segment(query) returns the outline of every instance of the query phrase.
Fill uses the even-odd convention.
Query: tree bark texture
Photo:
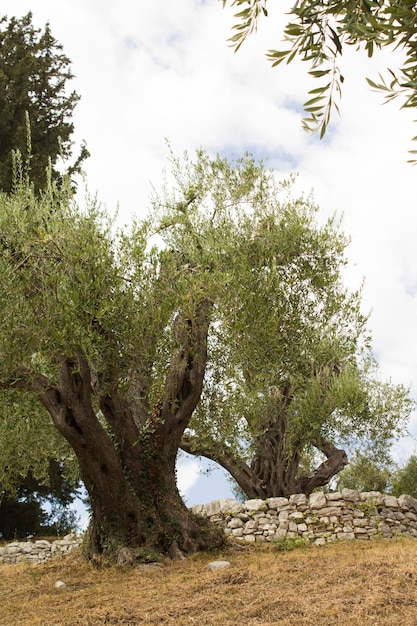
[[[161,398],[150,408],[148,396],[149,381],[142,371],[132,372],[126,387],[121,391],[110,369],[106,372],[94,373],[81,349],[75,357],[62,357],[59,367],[59,381],[52,382],[42,375],[22,371],[15,385],[34,391],[51,416],[56,428],[67,440],[77,456],[83,481],[88,492],[92,516],[89,532],[88,557],[96,559],[106,552],[114,558],[118,548],[128,548],[135,555],[154,553],[176,556],[219,545],[223,540],[222,533],[205,525],[186,508],[177,489],[175,469],[178,446],[201,394],[207,355],[206,348],[211,304],[203,300],[197,307],[192,319],[179,314],[174,323],[175,345]]]

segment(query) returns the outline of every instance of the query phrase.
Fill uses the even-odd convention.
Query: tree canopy
[[[310,90],[304,107],[306,114],[303,124],[306,130],[319,131],[321,138],[325,133],[329,122],[332,109],[337,109],[344,79],[338,64],[343,52],[349,46],[364,50],[369,57],[382,48],[401,49],[404,53],[403,65],[395,71],[389,69],[386,78],[380,76],[378,80],[367,78],[369,85],[383,93],[388,100],[401,96],[405,98],[402,107],[416,108],[417,103],[417,14],[415,2],[391,0],[384,2],[369,0],[361,2],[344,2],[340,0],[329,3],[321,0],[296,0],[289,12],[289,20],[283,31],[283,38],[286,46],[279,50],[269,50],[267,56],[274,66],[284,62],[289,63],[298,57],[309,65],[309,75],[324,83]],[[224,5],[236,6],[239,10],[235,16],[238,20],[233,28],[234,34],[229,41],[237,51],[247,37],[256,30],[259,19],[268,16],[268,0],[221,0]]]
[[[374,454],[372,451],[359,449],[350,457],[348,466],[337,476],[336,485],[338,490],[345,488],[358,490],[364,492],[377,491],[381,493],[386,493],[391,492],[392,478],[396,471],[396,467],[388,451],[382,454]],[[395,494],[399,496],[403,493],[410,495],[408,491]]]
[[[394,437],[403,431],[414,406],[406,388],[381,379],[371,348],[371,341],[360,306],[360,290],[351,293],[343,286],[342,273],[346,260],[344,253],[348,242],[334,217],[320,226],[317,207],[310,198],[291,198],[290,183],[278,184],[265,171],[257,184],[258,195],[251,207],[236,207],[227,234],[229,241],[236,240],[225,292],[217,298],[217,321],[212,326],[209,338],[209,364],[202,397],[181,445],[183,450],[215,460],[230,473],[250,499],[310,492],[329,482],[347,463],[347,452],[360,445],[382,450],[389,448]],[[204,222],[209,226],[200,237],[202,249],[213,235],[209,201],[190,217],[195,232]],[[195,189],[196,182],[192,174],[187,186]],[[174,244],[179,247],[182,235],[180,230]],[[312,462],[305,468],[306,455]]]
[[[272,173],[248,155],[232,163],[199,150],[195,157],[171,158],[172,175],[159,195],[155,194],[148,218],[119,231],[95,198],[87,198],[85,208],[77,206],[71,191],[52,182],[38,196],[27,184],[18,185],[13,194],[0,194],[0,276],[3,286],[0,296],[0,394],[14,403],[13,423],[27,420],[29,436],[49,437],[51,423],[76,458],[93,512],[87,551],[95,559],[105,552],[113,555],[156,552],[174,555],[220,544],[222,537],[189,513],[178,492],[175,469],[179,448],[217,459],[237,480],[246,473],[246,483],[257,494],[310,492],[313,485],[325,484],[346,462],[345,451],[335,446],[349,435],[388,442],[405,423],[411,404],[405,388],[377,381],[369,349],[365,318],[360,312],[360,293],[349,293],[342,285],[340,271],[347,242],[333,219],[320,226],[316,208],[310,199],[291,197],[291,182],[277,183]],[[312,476],[299,475],[300,457],[313,446],[326,456]]]
[[[67,85],[73,77],[69,58],[63,52],[62,46],[53,36],[48,23],[42,31],[32,25],[32,16],[30,12],[20,19],[3,16],[0,21],[0,188],[7,192],[11,190],[13,178],[13,155],[18,150],[29,167],[31,180],[37,190],[45,186],[47,176],[46,171],[51,162],[53,170],[53,176],[57,178],[61,175],[56,167],[59,156],[69,162],[72,156],[72,137],[74,129],[72,117],[79,98],[75,91],[68,93]],[[68,166],[68,172],[70,176],[79,171],[81,164],[88,155],[86,147],[82,145],[80,152],[73,163]]]

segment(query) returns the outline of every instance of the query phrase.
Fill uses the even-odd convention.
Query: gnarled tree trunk
[[[121,389],[117,379],[112,379],[110,367],[105,373],[93,372],[87,359],[80,349],[75,357],[62,357],[59,366],[59,381],[52,382],[43,375],[22,371],[14,385],[24,387],[35,392],[51,416],[57,429],[67,440],[77,456],[83,480],[89,495],[92,516],[89,531],[88,552],[89,558],[96,558],[105,553],[115,559],[122,548],[127,548],[131,558],[161,553],[173,556],[190,553],[218,545],[223,542],[223,534],[203,523],[186,508],[177,489],[175,467],[179,444],[201,394],[207,355],[206,346],[211,304],[204,300],[196,308],[192,318],[178,314],[174,324],[175,351],[172,355],[161,399],[150,408],[148,395],[149,381],[137,371],[132,371],[128,382]]]
[[[310,442],[314,447],[325,455],[326,459],[317,467],[308,474],[300,474],[300,463],[303,444],[293,441],[289,446],[288,441],[287,423],[284,410],[256,439],[255,447],[258,452],[252,459],[249,464],[235,454],[231,449],[223,445],[221,453],[214,452],[219,446],[203,447],[188,434],[184,435],[181,444],[181,448],[188,453],[200,456],[204,456],[218,463],[231,475],[248,498],[256,498],[265,499],[271,497],[287,496],[298,493],[310,494],[317,488],[328,484],[330,480],[344,468],[349,461],[344,450],[338,448],[328,439],[324,437],[317,437]]]
[[[213,442],[212,446],[203,445],[186,432],[181,443],[181,448],[188,453],[206,457],[220,464],[231,475],[248,498],[286,497],[298,493],[311,494],[316,488],[324,486],[347,465],[348,459],[344,450],[338,448],[327,438],[312,431],[310,441],[298,440],[290,428],[289,423],[291,418],[289,410],[294,399],[291,383],[284,383],[281,392],[272,394],[268,418],[261,424],[254,422],[252,447],[255,452],[249,464],[226,445]],[[317,467],[307,474],[301,474],[300,469],[303,450],[307,442],[325,455],[326,459]]]

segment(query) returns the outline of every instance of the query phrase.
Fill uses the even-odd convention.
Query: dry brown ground
[[[339,543],[322,547],[309,546],[288,552],[278,551],[277,547],[255,546],[240,551],[231,547],[215,554],[200,554],[181,562],[165,562],[161,568],[153,570],[125,569],[116,568],[96,570],[76,553],[42,565],[0,565],[0,626],[71,626],[171,624],[178,626],[196,624],[200,626],[234,625],[327,626],[335,625],[400,626],[417,626],[417,540],[408,539]],[[207,571],[207,563],[217,559],[230,560],[231,567],[213,572]],[[56,580],[63,580],[67,585],[59,590],[54,587]]]

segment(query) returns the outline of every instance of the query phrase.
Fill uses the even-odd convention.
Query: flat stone
[[[207,565],[207,569],[210,571],[214,571],[220,569],[224,569],[230,567],[230,562],[228,561],[218,560],[220,561],[215,561],[211,562]]]
[[[136,566],[138,570],[139,569],[145,571],[152,571],[159,570],[163,568],[162,564],[158,562],[152,562],[150,563],[142,563]]]
[[[233,498],[226,498],[213,501],[203,505],[195,505],[192,509],[196,514],[203,515],[209,517],[220,514],[225,512],[236,513],[243,510],[243,506],[237,500]]]
[[[400,496],[399,496],[397,500],[398,500],[398,505],[402,508],[406,507],[417,511],[417,500],[409,495],[404,494]]]
[[[306,504],[307,502],[307,498],[305,494],[293,494],[292,496],[291,494],[289,501],[291,504],[302,505]]]
[[[327,506],[327,501],[325,495],[321,492],[315,492],[317,493],[312,493],[309,498],[309,504],[310,508],[315,509],[322,508]]]
[[[287,530],[282,528],[280,528],[276,530],[274,537],[277,541],[278,540],[285,538],[287,534]]]
[[[266,501],[259,499],[250,499],[244,503],[244,507],[246,511],[267,511],[268,507],[268,505]]]
[[[371,491],[367,492],[361,492],[360,495],[360,499],[363,501],[368,501],[370,500],[375,502],[378,504],[383,504],[384,500],[384,497],[380,492],[376,491]]]
[[[338,507],[332,506],[327,506],[329,507],[324,507],[320,509],[319,510],[317,514],[317,515],[324,516],[334,516],[339,517],[342,510]]]
[[[342,532],[344,533],[339,533],[337,534],[337,538],[341,540],[354,540],[355,538],[355,534],[352,532]]]
[[[282,497],[278,497],[274,498],[269,498],[267,502],[268,502],[268,505],[269,509],[275,510],[279,510],[281,507],[286,506],[290,503],[289,502],[288,498]]]
[[[207,516],[208,517],[219,514],[221,511],[221,500],[215,500],[203,505],[203,514]]]
[[[28,542],[26,543],[22,543],[20,549],[21,552],[27,554],[31,553],[33,549],[33,544],[32,544]]]
[[[346,488],[342,489],[342,498],[347,501],[358,502],[360,499],[359,491]]]
[[[384,497],[384,506],[388,508],[398,508],[398,501],[396,497],[387,495],[387,496]]]
[[[58,589],[66,587],[66,583],[60,580],[59,580],[55,583],[54,587]]]
[[[326,495],[326,499],[329,501],[333,501],[342,499],[342,495],[341,492],[337,491],[338,492],[331,492],[327,494]],[[313,495],[312,493],[311,495]],[[311,499],[311,496],[310,497]]]
[[[227,527],[231,529],[242,528],[244,524],[244,523],[241,519],[237,518],[232,518],[228,523]]]
[[[317,546],[322,546],[326,544],[326,539],[322,537],[318,538],[312,543]]]
[[[258,528],[258,523],[257,521],[252,519],[245,523],[245,530],[251,530],[249,531],[257,530]]]
[[[227,498],[220,500],[220,512],[233,514],[238,513],[244,510],[243,504],[232,498]]]

